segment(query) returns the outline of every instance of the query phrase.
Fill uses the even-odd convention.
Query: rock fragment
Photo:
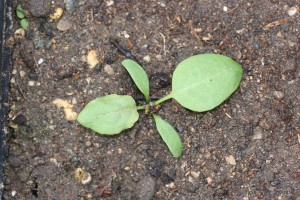
[[[47,17],[49,15],[51,6],[51,0],[30,0],[29,3],[29,12],[35,17]]]
[[[154,178],[150,176],[146,176],[138,182],[137,187],[137,193],[140,200],[151,200],[153,197],[155,192],[156,182]]]

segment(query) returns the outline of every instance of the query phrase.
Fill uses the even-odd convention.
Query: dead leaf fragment
[[[86,59],[87,59],[87,63],[89,64],[89,68],[94,68],[99,62],[97,55],[97,51],[96,50],[92,50],[88,52]]]
[[[65,115],[65,119],[69,121],[73,121],[77,119],[77,115],[78,115],[77,113],[73,111],[73,105],[72,105],[66,101],[61,99],[55,99],[53,102],[57,107],[62,108],[64,109]]]

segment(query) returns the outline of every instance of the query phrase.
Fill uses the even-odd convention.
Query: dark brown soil
[[[15,40],[11,78],[10,111],[10,132],[7,136],[7,155],[4,199],[66,199],[70,200],[83,199],[174,199],[178,200],[231,199],[255,200],[260,199],[300,199],[300,101],[299,0],[230,0],[179,0],[169,1],[107,0],[103,1],[87,0],[76,0],[73,12],[69,5],[66,11],[64,0],[46,1],[35,4],[27,0],[20,0],[14,4],[21,3],[27,12],[30,28],[24,39]],[[63,108],[53,104],[54,100],[61,99],[73,106],[71,110],[77,113],[92,99],[112,93],[132,95],[135,99],[141,99],[141,95],[120,63],[125,57],[110,43],[116,39],[121,46],[129,50],[152,78],[152,97],[162,97],[170,91],[170,78],[177,64],[184,59],[194,54],[213,52],[230,56],[243,66],[244,72],[240,88],[224,103],[210,112],[197,113],[186,110],[173,100],[164,103],[158,113],[176,128],[184,144],[184,154],[178,159],[173,158],[158,134],[152,119],[140,112],[140,119],[133,128],[117,136],[108,137],[97,134],[81,126],[74,120],[67,120]],[[50,15],[57,6],[65,9],[62,18],[72,27],[68,30],[62,31],[57,29],[57,21],[50,20]],[[76,180],[74,172],[78,167],[91,174],[92,181],[85,185]],[[97,50],[100,64],[91,70],[85,60],[89,50]],[[291,17],[288,12],[293,6],[298,12]],[[20,27],[17,19],[14,15],[14,30]]]

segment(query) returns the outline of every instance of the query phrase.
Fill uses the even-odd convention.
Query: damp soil
[[[110,200],[119,199],[158,199],[190,200],[209,199],[295,199],[300,200],[300,101],[299,0],[230,0],[181,0],[169,1],[107,0],[103,1],[87,0],[69,1],[58,0],[50,1],[20,0],[14,2],[14,10],[18,3],[24,6],[30,26],[23,39],[15,38],[13,45],[10,94],[9,132],[7,136],[7,154],[5,168],[5,188],[4,199],[106,199]],[[170,91],[172,73],[179,62],[192,55],[203,53],[217,53],[230,56],[243,66],[243,77],[240,87],[229,99],[213,110],[203,113],[196,113],[183,108],[174,99],[164,102],[158,113],[175,127],[184,144],[183,155],[178,159],[172,157],[156,130],[153,120],[140,111],[140,118],[134,127],[115,136],[101,136],[79,125],[74,118],[89,101],[97,97],[115,93],[132,95],[141,106],[144,102],[142,96],[120,63],[125,57],[111,42],[116,42],[127,51],[140,63],[151,78],[151,99],[162,97]],[[99,64],[91,69],[86,61],[86,56],[91,49],[97,52]],[[64,10],[62,18],[53,21],[50,16],[58,6]],[[92,180],[83,185],[80,180],[79,167],[86,174],[90,174]],[[21,27],[17,18],[13,13],[14,31]],[[59,100],[64,105],[58,105],[55,100]]]

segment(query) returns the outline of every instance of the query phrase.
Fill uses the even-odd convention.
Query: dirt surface
[[[10,132],[7,136],[7,153],[5,189],[4,199],[112,199],[144,200],[159,199],[191,200],[208,199],[241,199],[245,200],[270,199],[300,199],[300,120],[299,13],[299,0],[224,0],[144,1],[132,0],[128,1],[112,0],[99,1],[91,0],[65,1],[61,0],[47,1],[21,0],[15,2],[23,5],[30,23],[30,29],[24,39],[15,39],[11,77],[10,114]],[[140,112],[140,119],[133,128],[113,137],[101,136],[79,125],[74,118],[89,100],[112,93],[133,95],[140,105],[144,103],[141,95],[120,63],[125,58],[110,42],[116,40],[123,47],[130,51],[151,77],[152,98],[162,97],[170,91],[170,78],[177,64],[191,55],[212,52],[230,56],[243,66],[244,72],[240,88],[224,103],[210,112],[197,113],[184,109],[174,100],[166,101],[158,113],[176,128],[184,144],[184,154],[178,159],[173,158],[158,134],[152,119]],[[97,51],[99,63],[95,68],[90,68],[86,61],[89,50]],[[64,10],[62,17],[56,21],[49,18],[58,6]],[[20,27],[18,20],[14,15],[14,30]],[[83,173],[87,184],[80,183]],[[92,179],[90,183],[87,179],[89,173]]]

